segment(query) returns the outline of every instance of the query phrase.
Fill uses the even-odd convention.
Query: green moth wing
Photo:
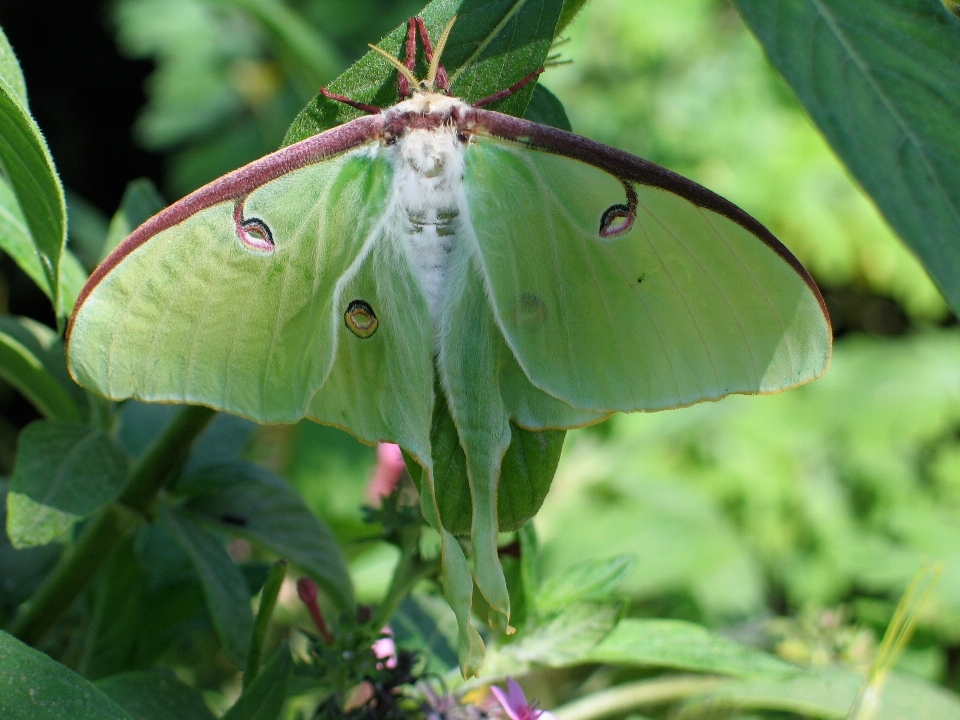
[[[350,429],[363,440],[394,439],[419,458],[429,457],[429,425],[432,408],[432,358],[425,311],[417,314],[415,284],[385,236],[393,230],[383,217],[391,187],[391,168],[384,159],[371,157],[369,143],[378,142],[379,118],[364,118],[283,150],[222,178],[161,212],[134,232],[98,269],[82,293],[69,326],[69,365],[78,382],[109,397],[201,404],[267,422],[292,422],[305,416]],[[393,271],[377,274],[372,268],[380,263]]]
[[[531,384],[575,408],[595,412],[656,410],[716,399],[731,393],[770,393],[819,377],[829,362],[832,341],[829,320],[817,287],[792,255],[764,227],[734,205],[686,179],[630,155],[571,134],[491,112],[471,109],[474,143],[466,154],[465,187],[477,256],[502,335]],[[556,412],[543,407],[544,427]]]

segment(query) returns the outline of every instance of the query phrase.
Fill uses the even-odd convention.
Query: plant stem
[[[186,405],[148,450],[135,467],[119,500],[102,507],[86,525],[71,548],[66,551],[35,593],[21,608],[8,630],[25,643],[35,645],[51,627],[60,615],[84,589],[116,547],[138,527],[141,521],[136,515],[146,515],[169,474],[182,461],[194,439],[199,435],[216,413],[213,409]]]
[[[185,406],[146,452],[137,465],[120,497],[119,502],[138,512],[147,513],[167,479],[170,472],[179,466],[185,459],[193,442],[216,414],[215,410],[200,406]]]
[[[244,689],[248,687],[258,673],[263,644],[266,633],[285,575],[288,564],[286,560],[281,558],[271,566],[269,573],[261,592],[260,603],[255,622],[242,683]]]
[[[567,704],[553,711],[559,720],[590,720],[615,715],[623,715],[641,706],[674,701],[701,694],[714,690],[730,680],[721,677],[697,675],[675,675],[628,683],[604,690]]]
[[[420,527],[418,525],[404,532],[401,547],[401,555],[392,577],[390,586],[382,602],[378,606],[370,625],[376,628],[385,627],[400,604],[420,580],[436,572],[438,568],[437,562],[425,562],[420,558],[419,549]]]

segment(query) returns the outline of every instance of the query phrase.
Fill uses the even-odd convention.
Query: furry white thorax
[[[464,165],[464,145],[457,138],[456,129],[448,124],[429,129],[410,129],[386,150],[394,171],[393,211],[400,220],[404,249],[425,297],[431,318],[436,328],[446,296],[455,248],[462,233],[461,215]],[[402,112],[442,112],[463,101],[436,94],[418,94],[390,109]]]

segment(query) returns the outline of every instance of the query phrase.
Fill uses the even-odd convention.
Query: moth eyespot
[[[608,238],[618,236],[627,232],[631,229],[636,215],[628,205],[620,204],[615,204],[606,209],[601,217],[599,231],[599,237],[604,238]]]
[[[516,320],[518,325],[530,328],[538,326],[546,320],[548,313],[546,305],[540,297],[532,293],[524,293],[519,296],[516,311]]]
[[[267,224],[258,218],[250,218],[240,222],[237,228],[237,233],[238,237],[245,246],[250,249],[259,252],[267,253],[275,251],[275,244],[272,233]]]
[[[378,319],[373,309],[367,302],[358,299],[350,302],[344,314],[344,320],[347,327],[353,334],[362,339],[366,339],[372,336],[378,330]]]

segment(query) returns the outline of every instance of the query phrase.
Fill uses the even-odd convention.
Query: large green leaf
[[[50,419],[81,421],[84,398],[83,392],[69,377],[65,364],[63,345],[56,333],[47,326],[27,318],[0,316],[0,376],[23,394],[41,414]]]
[[[7,531],[13,545],[18,548],[45,544],[61,536],[78,521],[117,497],[123,488],[128,475],[128,458],[104,430],[75,422],[41,420],[30,424],[21,432],[18,442],[18,451],[7,500]]]
[[[15,54],[1,27],[0,30],[0,82],[6,84],[24,106],[28,105],[26,85],[24,78]]]
[[[274,551],[305,571],[319,583],[342,608],[350,609],[353,602],[352,586],[345,559],[333,534],[307,507],[298,493],[284,480],[265,469],[250,463],[237,461],[204,467],[178,483],[177,492],[191,496],[183,507],[204,522],[227,532],[245,537]]]
[[[39,257],[43,272],[43,281],[40,285],[60,315],[62,310],[59,296],[60,262],[66,238],[66,215],[64,194],[45,140],[22,100],[21,94],[0,78],[0,167],[16,198],[29,231],[33,247]]]
[[[478,100],[510,86],[541,66],[546,58],[563,4],[562,0],[433,0],[421,13],[432,39],[436,40],[445,24],[456,14],[457,20],[443,55],[443,63],[450,76],[452,94],[468,101]],[[330,90],[361,102],[385,107],[397,102],[396,71],[380,56],[371,50],[328,86]],[[283,144],[290,144],[357,117],[360,112],[346,105],[318,96],[293,122]],[[495,104],[496,109],[509,114],[522,115],[534,91],[533,82],[516,94]],[[407,29],[404,23],[380,41],[379,46],[396,56],[401,56]],[[418,65],[418,74],[425,75],[423,65]]]
[[[156,628],[158,618],[154,608],[147,604],[147,589],[150,585],[150,577],[139,561],[134,548],[134,542],[131,537],[117,549],[98,576],[95,587],[93,605],[83,638],[83,646],[77,668],[85,677],[94,680],[141,667],[136,658],[137,645],[142,640],[146,613],[150,613],[150,626]]]
[[[136,720],[213,720],[216,718],[206,705],[199,691],[183,683],[173,673],[158,671],[139,671],[115,675],[98,682],[97,687],[127,712]]]
[[[174,537],[189,557],[200,580],[209,612],[225,653],[239,667],[243,668],[253,628],[253,618],[250,601],[251,597],[247,584],[240,570],[229,556],[218,538],[195,523],[192,519],[177,512],[163,508],[160,515],[163,525]]]
[[[937,0],[877,0],[866,5],[845,0],[733,0],[735,4],[764,47],[771,61],[788,81],[825,136],[901,238],[915,251],[955,311],[960,312],[960,136],[957,130],[960,102],[956,79],[960,73],[960,22]]]
[[[578,564],[566,570],[550,576],[536,589],[534,597],[537,611],[542,614],[557,612],[575,601],[607,599],[629,571],[633,563],[633,556],[622,555],[606,561],[590,561]]]
[[[532,663],[554,667],[594,662],[591,658],[595,648],[615,627],[622,608],[614,603],[580,602],[572,604],[550,618],[528,622],[515,642],[504,647],[491,661],[492,668],[487,670],[496,673],[503,663],[504,669],[509,669],[512,663]]]
[[[625,619],[581,661],[630,665],[651,666],[738,676],[758,676],[780,678],[800,673],[800,669],[773,656],[750,648],[712,633],[698,625],[680,620],[658,620]]]
[[[83,678],[44,654],[22,643],[8,634],[0,630],[0,716],[6,720],[135,720],[111,699]]]

